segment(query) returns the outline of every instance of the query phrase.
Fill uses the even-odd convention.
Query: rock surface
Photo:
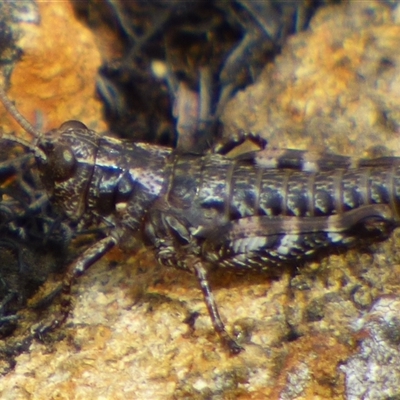
[[[29,351],[18,356],[15,369],[0,379],[0,398],[5,399],[166,399],[171,398],[210,399],[343,399],[354,394],[350,387],[354,363],[360,359],[367,366],[365,351],[357,346],[359,335],[355,324],[376,300],[384,295],[397,296],[400,291],[400,270],[399,231],[388,240],[370,247],[332,255],[301,267],[296,271],[282,270],[275,279],[258,274],[237,275],[218,270],[211,278],[215,298],[229,330],[236,334],[245,351],[235,357],[229,356],[214,333],[195,278],[174,270],[160,269],[148,253],[142,251],[128,258],[116,252],[90,269],[74,288],[75,304],[70,317],[52,344],[33,343]],[[400,156],[399,131],[400,89],[400,7],[394,9],[369,1],[324,8],[317,13],[308,31],[293,37],[275,63],[267,66],[257,82],[236,96],[227,107],[223,117],[227,131],[239,129],[262,133],[272,146],[311,149],[326,149],[344,154],[369,155],[379,152]],[[29,26],[20,44],[26,53],[12,75],[10,97],[15,100],[22,113],[32,120],[34,111],[40,110],[46,125],[54,127],[64,119],[80,119],[90,126],[102,131],[99,103],[94,99],[94,79],[100,58],[90,32],[75,20],[67,3],[40,3],[41,26]],[[200,312],[193,333],[183,321],[194,312]],[[387,387],[383,389],[389,397],[399,395],[397,387]],[[392,340],[391,345],[398,349],[398,343]],[[373,360],[375,368],[384,368]],[[396,379],[382,383],[391,385]],[[48,60],[57,61],[49,67]]]

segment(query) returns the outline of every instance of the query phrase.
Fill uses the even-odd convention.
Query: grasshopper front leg
[[[61,310],[46,321],[33,329],[35,337],[42,338],[47,332],[52,331],[64,323],[70,312],[72,299],[71,298],[71,289],[77,277],[81,275],[97,261],[110,251],[118,241],[116,238],[110,235],[102,239],[87,249],[73,262],[68,266],[61,285],[54,291],[60,294],[60,298]]]

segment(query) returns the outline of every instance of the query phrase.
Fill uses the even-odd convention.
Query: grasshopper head
[[[36,154],[42,181],[48,192],[54,199],[56,206],[72,220],[77,220],[84,214],[88,189],[95,165],[96,154],[98,147],[98,136],[95,132],[88,129],[83,123],[76,121],[69,121],[64,123],[58,128],[41,135],[37,140],[37,148],[41,151]]]
[[[23,145],[35,156],[43,183],[49,194],[54,200],[55,205],[69,218],[73,221],[77,221],[84,213],[88,189],[95,165],[95,161],[98,145],[98,137],[96,133],[90,130],[83,124],[77,121],[69,121],[64,123],[58,128],[43,134],[35,129],[19,112],[15,106],[8,98],[3,88],[0,85],[0,100],[6,109],[26,132],[32,135],[34,139],[32,143],[21,139],[3,135],[3,137]]]

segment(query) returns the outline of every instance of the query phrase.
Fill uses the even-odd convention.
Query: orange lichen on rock
[[[22,60],[16,64],[11,76],[11,82],[8,97],[13,100],[22,114],[35,125],[39,125],[41,130],[46,130],[58,127],[65,120],[73,119],[80,120],[90,127],[99,130],[105,130],[105,124],[101,122],[101,104],[95,97],[95,80],[101,61],[100,54],[97,48],[91,31],[75,18],[71,4],[67,2],[39,2],[40,14],[41,18],[39,24],[29,23],[21,23],[17,26],[23,32],[17,44],[22,50]],[[4,121],[2,117],[2,128],[6,131]]]
[[[287,345],[288,355],[284,367],[271,396],[272,399],[298,399],[323,398],[336,399],[343,398],[344,377],[337,373],[339,364],[348,358],[351,354],[348,347],[340,343],[334,338],[318,334],[314,336],[303,337]]]

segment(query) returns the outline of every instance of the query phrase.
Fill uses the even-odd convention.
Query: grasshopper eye
[[[49,167],[53,168],[53,176],[56,181],[63,181],[68,179],[73,176],[75,171],[77,162],[73,152],[70,147],[64,146],[57,146],[51,156]]]
[[[86,130],[88,129],[82,122],[75,120],[65,121],[60,127],[59,130],[63,131],[72,130],[78,130],[78,129],[82,130]]]

